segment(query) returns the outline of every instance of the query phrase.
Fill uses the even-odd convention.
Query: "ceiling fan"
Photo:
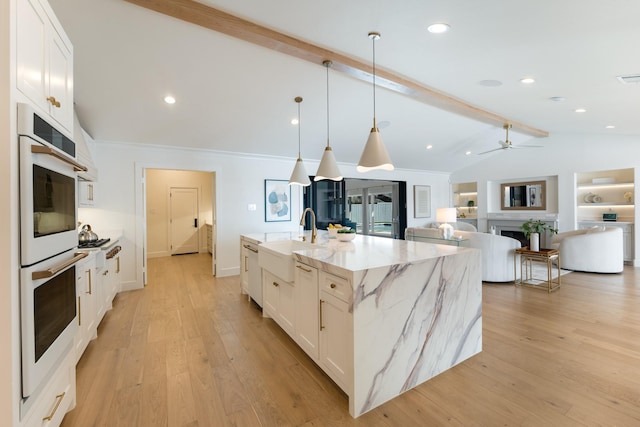
[[[485,154],[496,151],[501,150],[515,149],[524,148],[543,148],[539,145],[519,145],[515,146],[509,139],[509,130],[513,126],[510,124],[506,124],[502,127],[506,130],[506,136],[505,141],[498,141],[499,146],[501,147],[479,153],[479,155]]]

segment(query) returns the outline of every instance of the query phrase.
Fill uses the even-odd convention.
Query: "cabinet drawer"
[[[35,403],[28,412],[27,416],[20,424],[26,427],[27,426],[51,427],[60,425],[64,416],[68,410],[72,409],[75,399],[75,360],[74,353],[70,352],[69,354],[39,395],[31,397],[37,399]]]
[[[350,296],[353,292],[349,280],[343,278],[326,272],[321,272],[320,279],[320,290],[328,293],[342,300],[342,301],[349,302]]]

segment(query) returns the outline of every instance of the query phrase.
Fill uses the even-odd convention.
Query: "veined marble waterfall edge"
[[[354,273],[354,299],[353,304],[354,334],[354,353],[353,416],[358,416],[445,371],[476,354],[482,350],[482,288],[480,251],[471,250],[413,263],[365,270]]]

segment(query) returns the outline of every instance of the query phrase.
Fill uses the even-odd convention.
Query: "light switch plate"
[[[248,211],[256,211],[257,207],[256,204],[251,203],[247,205],[247,207]]]

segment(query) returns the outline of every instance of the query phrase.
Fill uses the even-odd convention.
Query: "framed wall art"
[[[278,222],[291,221],[291,212],[290,208],[291,198],[291,191],[287,180],[277,180],[265,179],[264,187],[265,193],[265,222]]]
[[[430,186],[418,185],[414,185],[414,218],[427,218],[431,217],[431,190]]]

